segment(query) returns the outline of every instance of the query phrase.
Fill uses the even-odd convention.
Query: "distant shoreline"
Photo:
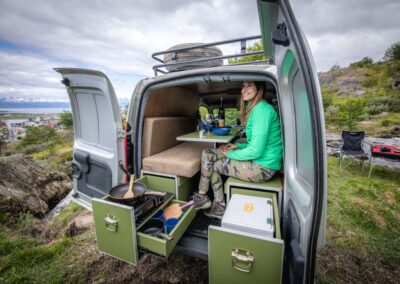
[[[53,113],[58,114],[64,112],[62,111],[67,111],[71,112],[71,108],[0,108],[0,114],[49,114]]]

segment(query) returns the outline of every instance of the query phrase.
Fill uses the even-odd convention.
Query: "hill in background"
[[[367,135],[385,137],[400,136],[400,60],[396,60],[373,63],[372,58],[366,57],[360,61],[353,63],[349,67],[342,68],[336,65],[331,68],[328,72],[319,73],[319,76],[323,97],[326,122],[328,132],[339,132],[346,129],[357,130],[365,130]]]

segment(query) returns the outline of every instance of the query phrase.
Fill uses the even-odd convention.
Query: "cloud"
[[[34,0],[18,1],[0,0],[0,96],[14,96],[65,100],[67,96],[64,88],[59,82],[60,76],[51,69],[55,67],[77,67],[101,70],[109,76],[119,98],[130,98],[136,82],[142,78],[153,76],[151,54],[180,43],[189,42],[208,42],[260,34],[256,1],[220,0],[189,1],[185,0],[161,1],[152,0],[118,1],[84,1],[72,0],[68,1]],[[384,50],[394,42],[400,40],[400,21],[396,14],[399,9],[400,2],[396,0],[375,1],[369,0],[362,1],[348,0],[325,1],[319,0],[298,0],[292,2],[295,14],[308,39],[318,70],[326,70],[336,63],[342,66],[366,56],[370,56],[377,60],[383,56]],[[238,46],[227,45],[223,47],[224,53],[233,53],[238,50]]]

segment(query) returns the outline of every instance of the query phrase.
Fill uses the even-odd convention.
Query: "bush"
[[[25,138],[22,141],[20,146],[25,147],[29,145],[37,145],[52,142],[57,142],[60,140],[55,130],[54,129],[47,126],[42,126],[38,127],[28,127],[27,130]]]
[[[64,127],[69,129],[72,128],[73,124],[73,122],[72,113],[68,111],[63,111],[60,115],[60,124],[64,126]]]
[[[384,60],[390,61],[395,60],[400,60],[400,42],[397,42],[393,44],[385,51],[384,58]]]
[[[357,67],[362,68],[369,65],[373,64],[373,59],[370,57],[368,56],[363,58],[359,61],[355,62],[351,64],[350,65],[350,66],[354,66]]]
[[[376,115],[381,113],[384,112],[400,112],[400,98],[380,97],[374,97],[370,99],[369,99],[366,104],[367,106],[367,110],[368,114],[372,115]]]

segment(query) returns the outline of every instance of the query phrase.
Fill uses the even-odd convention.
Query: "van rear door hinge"
[[[287,46],[289,45],[289,39],[287,33],[287,28],[285,23],[283,22],[278,24],[276,30],[272,33],[272,37],[273,41],[276,45],[280,45]]]

